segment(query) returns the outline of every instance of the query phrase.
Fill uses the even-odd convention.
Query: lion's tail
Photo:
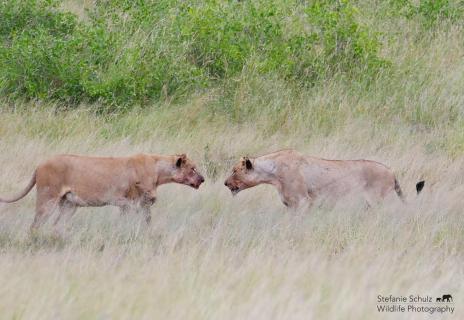
[[[405,197],[398,182],[396,178],[395,177],[394,183],[394,187],[395,191],[400,199],[404,202],[406,202]],[[416,189],[417,195],[419,195],[425,185],[425,181],[423,180],[416,183]]]
[[[10,203],[15,202],[21,199],[29,193],[36,183],[36,173],[34,170],[34,173],[29,183],[25,189],[22,192],[10,199],[8,199],[0,198],[0,202],[6,203]]]

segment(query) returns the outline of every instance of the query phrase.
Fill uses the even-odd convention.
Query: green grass
[[[59,102],[66,107],[75,106],[81,103],[93,103],[99,111],[119,111],[129,109],[135,105],[148,106],[167,99],[184,100],[194,92],[207,88],[228,88],[229,94],[236,95],[244,82],[257,76],[276,78],[300,89],[321,86],[335,78],[365,86],[384,73],[391,76],[396,74],[395,69],[404,67],[397,64],[394,55],[383,53],[389,42],[398,40],[401,34],[387,33],[377,25],[366,23],[373,19],[395,25],[405,19],[418,24],[417,36],[426,36],[439,27],[459,24],[462,11],[460,6],[444,1],[435,2],[423,1],[417,6],[407,1],[392,1],[391,5],[376,4],[377,11],[372,12],[368,2],[358,1],[245,1],[149,1],[145,2],[121,1],[100,1],[85,5],[85,10],[74,11],[80,1],[55,1],[30,0],[2,2],[1,28],[0,67],[3,71],[0,77],[0,91],[11,99],[25,98]],[[228,103],[232,103],[231,98],[225,97]]]

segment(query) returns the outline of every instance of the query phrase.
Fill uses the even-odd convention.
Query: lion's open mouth
[[[230,190],[233,196],[235,196],[240,190],[240,188],[238,187],[229,187]]]
[[[190,183],[189,186],[195,189],[198,189],[200,186],[199,182],[198,184],[192,183]]]

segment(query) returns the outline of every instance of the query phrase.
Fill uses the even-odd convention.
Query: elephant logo
[[[453,302],[453,299],[451,294],[446,294],[442,296],[441,301],[444,302]]]
[[[437,297],[439,298],[436,298],[436,302],[441,302],[441,297]]]

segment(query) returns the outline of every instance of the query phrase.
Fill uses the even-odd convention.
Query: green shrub
[[[346,1],[334,6],[333,1],[316,1],[307,6],[300,5],[296,2],[249,1],[239,2],[208,1],[204,4],[194,6],[189,4],[177,21],[182,28],[183,39],[192,39],[190,54],[193,60],[198,66],[207,70],[209,77],[218,78],[235,75],[248,66],[255,67],[261,72],[276,72],[287,78],[297,79],[303,83],[312,83],[334,71],[351,72],[358,67],[373,70],[382,65],[382,59],[378,58],[379,43],[366,27],[356,21],[357,9]]]
[[[430,28],[442,21],[450,21],[454,22],[458,21],[464,17],[464,3],[460,0],[456,1],[444,0],[422,0],[418,2],[410,0],[390,0],[391,5],[393,10],[406,17],[411,20],[416,17],[420,17],[420,21],[426,28]]]
[[[271,74],[303,86],[313,85],[324,78],[340,74],[358,78],[374,74],[387,63],[379,55],[380,44],[376,34],[358,22],[359,10],[347,1],[314,1],[307,4],[300,1],[267,1],[263,0],[241,1],[169,1],[165,0],[149,1],[109,0],[96,2],[84,21],[59,9],[58,2],[35,0],[12,0],[0,3],[0,35],[2,43],[0,49],[0,90],[6,97],[60,101],[75,105],[85,101],[98,102],[110,110],[135,104],[144,105],[169,96],[179,97],[199,88],[205,88],[249,72],[265,75]]]
[[[3,92],[14,97],[24,96],[28,98],[79,100],[82,94],[82,89],[79,83],[81,62],[78,56],[83,40],[76,31],[78,24],[76,18],[68,13],[56,12],[48,2],[42,1],[9,1],[2,3],[0,10],[2,12],[1,27],[2,46],[0,48],[0,65],[2,72],[0,76]]]
[[[322,65],[335,71],[352,72],[360,71],[365,72],[376,71],[387,64],[387,61],[380,58],[379,55],[380,44],[374,32],[370,31],[367,27],[357,22],[356,17],[358,10],[355,6],[351,5],[349,1],[334,1],[327,0],[323,1],[314,1],[307,9],[308,18],[316,28],[316,37],[319,46],[323,47]]]

